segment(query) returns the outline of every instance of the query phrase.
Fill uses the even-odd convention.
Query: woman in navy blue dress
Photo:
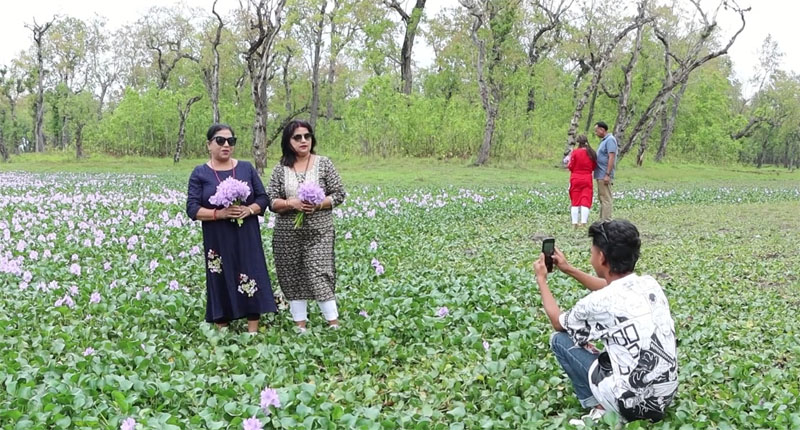
[[[206,321],[215,323],[221,328],[227,326],[230,321],[247,317],[249,333],[257,333],[260,315],[267,312],[277,312],[263,250],[258,217],[269,205],[269,199],[262,182],[251,163],[232,158],[236,139],[230,126],[222,124],[214,124],[209,128],[207,135],[210,160],[194,169],[189,180],[186,214],[192,219],[202,221],[206,276],[207,296]],[[218,185],[228,177],[243,181],[249,186],[251,193],[242,205],[226,207],[212,205],[208,200],[216,191]],[[241,226],[235,221],[242,220]]]

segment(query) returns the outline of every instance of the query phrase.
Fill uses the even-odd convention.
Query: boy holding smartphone
[[[655,422],[661,420],[677,392],[677,352],[674,323],[671,317],[668,302],[660,286],[652,277],[635,275],[634,269],[639,257],[641,244],[638,231],[634,225],[625,220],[597,221],[588,229],[592,241],[590,262],[598,276],[592,276],[571,266],[559,250],[555,250],[552,259],[558,269],[571,276],[592,291],[571,309],[562,313],[547,284],[547,270],[544,252],[534,264],[535,273],[545,311],[556,331],[550,341],[552,351],[572,382],[576,394],[582,406],[592,410],[579,420],[569,420],[572,425],[584,425],[584,418],[599,420],[607,410],[613,410],[625,421],[648,419]],[[605,346],[604,351],[597,351],[590,342],[601,340]]]

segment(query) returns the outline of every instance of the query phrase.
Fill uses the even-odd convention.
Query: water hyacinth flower
[[[446,317],[449,313],[449,309],[446,307],[440,307],[437,312],[437,316],[441,318],[442,318]]]
[[[136,425],[136,421],[132,418],[130,417],[126,419],[121,423],[120,430],[135,430]]]
[[[179,289],[179,283],[175,280],[171,280],[169,283],[169,289],[174,291]]]
[[[108,272],[109,271],[110,271],[112,266],[111,266],[110,262],[108,262],[106,261],[103,266],[104,271]]]
[[[352,237],[352,233],[348,231],[348,232],[345,233],[344,238],[346,240],[350,240]]]
[[[325,192],[316,182],[303,182],[298,188],[298,198],[304,203],[316,206],[320,205],[325,200]],[[301,211],[295,216],[294,228],[296,229],[302,227],[304,220],[305,213]]]
[[[243,420],[243,430],[263,430],[263,425],[259,419],[255,418],[255,415],[254,417]]]
[[[90,299],[90,303],[93,304],[95,304],[100,303],[101,299],[101,295],[96,291],[94,291],[91,295]]]
[[[369,316],[366,310],[361,310],[359,313],[359,315],[365,318],[369,318],[367,317]]]
[[[488,352],[490,348],[490,345],[488,341],[485,340],[484,339],[482,343],[484,350]]]
[[[277,408],[281,407],[281,405],[277,390],[267,387],[260,392],[260,406],[265,414],[270,414],[269,406],[273,406]]]
[[[94,355],[96,351],[91,347],[87,347],[83,352],[83,356],[89,356]]]
[[[79,264],[75,263],[74,263],[70,266],[69,270],[73,275],[80,276],[81,274],[81,267]]]
[[[233,205],[241,205],[251,193],[250,187],[246,182],[229,177],[224,180],[217,186],[215,194],[209,197],[209,202],[214,205],[221,206],[227,208]],[[240,227],[243,223],[243,219],[233,219],[232,217],[231,222],[236,222]]]
[[[376,241],[372,240],[369,246],[369,251],[373,252],[377,250],[378,245]]]
[[[378,275],[382,275],[385,271],[384,267],[383,266],[380,262],[380,261],[375,258],[373,258],[371,264],[375,270],[376,274]]]

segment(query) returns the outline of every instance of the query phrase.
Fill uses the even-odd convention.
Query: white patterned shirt
[[[649,419],[656,421],[662,419],[666,408],[671,402],[677,391],[677,350],[674,323],[670,315],[669,304],[658,282],[650,276],[631,274],[583,297],[573,308],[559,315],[560,323],[577,345],[583,346],[590,342],[599,340],[604,343],[605,349],[589,370],[590,387],[596,399],[608,410],[613,410],[626,420]]]

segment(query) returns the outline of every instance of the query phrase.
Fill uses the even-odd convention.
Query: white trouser
[[[573,225],[578,223],[579,216],[581,220],[581,224],[585,224],[588,223],[588,219],[590,210],[588,207],[582,206],[571,206],[571,216]]]
[[[294,322],[307,321],[307,300],[290,300],[289,302],[290,310]],[[326,321],[330,321],[338,319],[338,312],[337,305],[335,300],[329,300],[327,301],[318,301],[319,307]]]

